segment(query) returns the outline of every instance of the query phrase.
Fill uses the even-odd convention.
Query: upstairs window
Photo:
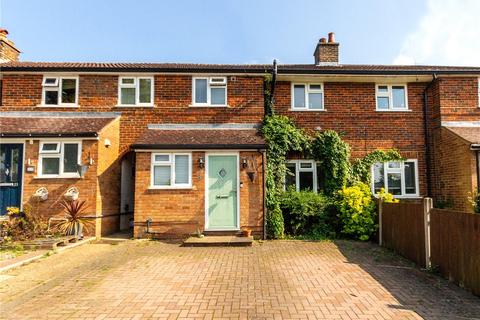
[[[407,91],[407,85],[376,85],[376,97],[377,111],[408,110]]]
[[[39,177],[78,177],[77,167],[80,162],[81,152],[81,142],[48,142],[40,142],[39,159]]]
[[[323,84],[292,84],[292,110],[324,110],[324,103]]]
[[[398,197],[414,197],[418,196],[418,181],[417,160],[407,160],[405,161],[398,161],[382,163],[377,163],[372,166],[372,190],[375,195],[383,188],[388,192]]]
[[[153,85],[154,81],[153,77],[119,77],[119,106],[153,106]]]
[[[151,161],[152,162],[151,173],[151,188],[165,189],[172,188],[191,188],[191,154],[187,153],[153,153]]]
[[[42,96],[42,105],[53,106],[73,106],[77,105],[78,93],[78,77],[53,77],[45,76],[42,85],[43,89]]]
[[[193,86],[192,95],[193,105],[198,106],[227,106],[227,77],[194,77],[193,80]]]
[[[308,190],[316,192],[320,191],[320,183],[321,179],[320,175],[320,171],[315,161],[311,160],[291,160],[286,163],[287,170],[285,180],[285,188],[294,187],[296,191],[301,191]]]

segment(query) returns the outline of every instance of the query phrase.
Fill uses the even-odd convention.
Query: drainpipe
[[[423,92],[423,114],[424,126],[425,148],[426,167],[427,183],[427,197],[432,197],[432,188],[431,183],[432,185],[431,172],[431,166],[430,162],[431,160],[430,151],[429,130],[428,125],[429,127],[428,116],[428,95],[427,91],[433,84],[437,78],[436,72],[432,74],[432,79],[425,88]]]
[[[272,71],[272,75],[271,84],[269,102],[270,110],[273,114],[273,110],[272,107],[274,103],[274,93],[276,85],[276,79],[278,71],[277,63],[276,59],[273,60]]]

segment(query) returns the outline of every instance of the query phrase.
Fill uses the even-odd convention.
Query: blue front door
[[[6,207],[20,207],[22,183],[23,164],[23,144],[0,144],[0,215],[6,214]]]

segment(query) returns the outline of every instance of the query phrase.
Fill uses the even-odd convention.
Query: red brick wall
[[[409,111],[401,112],[376,112],[375,83],[358,83],[328,82],[324,83],[324,105],[325,111],[291,111],[291,82],[282,81],[277,83],[275,94],[276,110],[279,114],[286,115],[292,118],[296,124],[303,128],[314,130],[319,127],[323,130],[331,129],[343,134],[344,139],[349,143],[352,149],[352,158],[361,157],[376,149],[384,149],[395,148],[399,150],[404,157],[418,159],[420,190],[420,194],[424,195],[426,191],[426,180],[425,145],[423,115],[423,92],[427,83],[409,83],[407,88]]]
[[[135,205],[135,224],[134,233],[136,237],[144,236],[145,222],[149,216],[153,221],[152,230],[163,233],[160,237],[183,237],[199,230],[203,232],[205,224],[205,169],[198,166],[199,157],[205,158],[205,152],[192,152],[192,189],[147,189],[150,185],[151,152],[136,152]],[[261,236],[263,232],[263,225],[262,158],[260,154],[255,152],[240,152],[240,159],[245,158],[249,159],[250,164],[254,158],[258,174],[252,183],[248,177],[246,168],[240,170],[240,181],[244,183],[240,191],[240,221],[241,227],[250,227],[256,236]]]
[[[439,104],[442,121],[477,121],[480,119],[480,115],[478,87],[478,77],[471,78],[443,78],[439,79]]]
[[[468,199],[470,193],[477,188],[477,177],[475,151],[470,150],[470,143],[460,138],[444,127],[435,131],[433,138],[436,144],[434,156],[434,160],[436,164],[436,175],[437,185],[434,189],[434,197],[437,205],[442,204],[461,211],[473,211]]]
[[[263,118],[263,76],[235,76],[235,82],[228,76],[227,93],[229,107],[191,107],[192,99],[192,75],[156,75],[154,86],[154,107],[116,107],[118,100],[118,77],[114,75],[80,75],[79,86],[79,108],[63,107],[37,107],[41,102],[43,75],[5,74],[2,88],[3,100],[2,110],[7,111],[113,111],[122,113],[120,134],[121,138],[121,152],[125,151],[138,137],[146,128],[147,124],[158,123],[260,123]]]

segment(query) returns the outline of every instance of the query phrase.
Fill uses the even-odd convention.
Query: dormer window
[[[42,87],[43,87],[42,94],[42,105],[49,106],[76,106],[78,98],[78,77],[56,77],[45,76],[43,80]]]
[[[377,111],[403,111],[408,110],[407,87],[406,85],[376,85],[376,99]]]
[[[192,84],[193,88],[192,100],[192,105],[197,106],[227,106],[227,77],[195,77]]]

